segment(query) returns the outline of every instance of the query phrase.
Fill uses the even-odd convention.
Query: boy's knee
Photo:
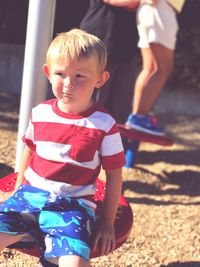
[[[79,267],[88,267],[90,266],[89,262],[78,256],[63,256],[59,258],[59,266],[63,266],[64,267],[64,266],[69,267],[71,266],[76,267],[74,266]]]

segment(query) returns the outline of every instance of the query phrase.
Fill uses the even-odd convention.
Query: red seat
[[[133,213],[131,208],[130,205],[125,198],[121,195],[117,212],[117,214],[115,222],[116,244],[116,248],[120,247],[127,239],[131,231],[133,223]],[[105,182],[99,179],[97,179],[96,188],[97,188],[96,193],[94,197],[94,199],[97,205],[97,211],[96,209],[97,218],[101,216],[103,204],[105,188]],[[0,178],[0,191],[7,192],[11,192],[14,188],[16,180],[17,174],[18,173],[12,173],[2,178]],[[36,246],[31,248],[21,249],[18,250],[29,255],[38,257],[39,255],[39,250]],[[99,251],[91,251],[91,253],[90,257],[93,258],[98,257],[100,256],[98,252]]]
[[[163,146],[171,146],[173,145],[173,141],[168,137],[164,135],[165,136],[160,136],[147,133],[135,130],[136,129],[131,129],[125,125],[121,124],[118,124],[118,126],[121,136],[128,139],[141,141],[142,142],[147,142]]]

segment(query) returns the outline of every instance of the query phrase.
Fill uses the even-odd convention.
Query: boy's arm
[[[23,153],[22,158],[21,164],[20,167],[18,174],[16,183],[13,192],[0,192],[0,204],[7,200],[12,194],[16,192],[19,186],[23,183],[24,177],[24,171],[27,169],[29,160],[31,156],[34,152],[27,146],[26,146]]]
[[[15,187],[14,192],[17,191],[18,187],[23,183],[24,177],[24,173],[28,166],[29,161],[31,157],[34,152],[35,151],[33,151],[26,145],[23,153],[21,162],[18,174],[16,183]]]
[[[97,230],[95,235],[94,246],[94,250],[99,249],[101,255],[106,255],[110,252],[114,250],[115,246],[115,235],[114,224],[117,210],[120,197],[121,193],[122,183],[122,173],[121,169],[122,168],[118,169],[106,171],[106,187],[104,203],[103,212],[101,220],[97,223]]]

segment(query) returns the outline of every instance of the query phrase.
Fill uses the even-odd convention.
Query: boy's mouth
[[[73,95],[69,93],[63,92],[62,91],[62,96],[65,98],[72,99],[73,97]]]

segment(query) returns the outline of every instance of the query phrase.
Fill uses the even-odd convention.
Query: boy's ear
[[[96,88],[100,88],[101,87],[106,83],[110,76],[110,73],[108,71],[104,71],[101,75],[98,81],[97,80]]]
[[[44,64],[43,67],[43,71],[45,75],[46,75],[50,82],[51,82],[50,79],[50,70],[48,65],[46,64]]]

